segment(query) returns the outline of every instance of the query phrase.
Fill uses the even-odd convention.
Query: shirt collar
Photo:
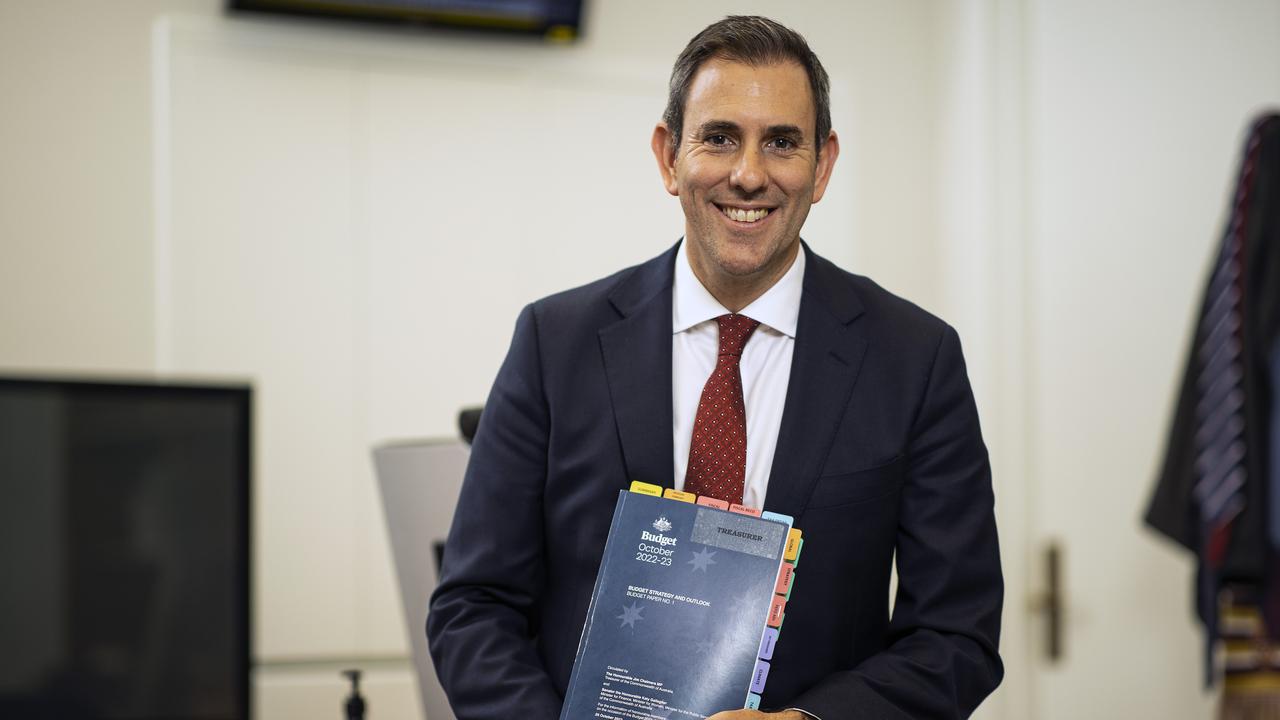
[[[794,339],[797,327],[806,258],[804,247],[802,246],[791,266],[783,276],[761,296],[739,312]],[[693,272],[687,256],[687,240],[681,244],[675,264],[673,282],[673,333],[683,332],[698,324],[729,313],[702,284]]]

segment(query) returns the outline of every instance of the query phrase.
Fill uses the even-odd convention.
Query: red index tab
[[[748,515],[756,517],[760,517],[762,511],[759,509],[747,507],[739,504],[731,504],[728,509],[732,512]]]
[[[787,601],[785,597],[780,595],[774,595],[772,603],[769,610],[767,625],[776,628],[780,627],[784,613],[785,606]]]
[[[794,565],[783,562],[779,571],[778,578],[775,588],[775,593],[779,595],[788,595],[795,571]]]
[[[730,507],[728,502],[723,500],[708,496],[699,496],[697,500],[697,504],[727,511]]]

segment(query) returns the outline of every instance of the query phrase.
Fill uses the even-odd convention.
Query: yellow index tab
[[[646,483],[637,480],[631,482],[630,491],[633,492],[658,497],[662,497],[664,489],[657,485]]]
[[[788,562],[793,562],[798,558],[802,532],[798,529],[792,528],[788,535],[786,546],[784,553],[784,560]]]
[[[695,503],[697,499],[697,495],[686,492],[678,491],[673,488],[668,488],[664,490],[662,497],[688,503]]]

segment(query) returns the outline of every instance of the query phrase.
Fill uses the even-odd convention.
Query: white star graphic
[[[692,557],[687,563],[693,565],[693,571],[701,570],[705,573],[708,566],[717,563],[712,559],[716,551],[710,551],[704,547],[701,551],[693,553]]]
[[[616,617],[622,621],[620,627],[630,626],[634,629],[636,621],[645,619],[641,616],[642,609],[637,603],[633,602],[629,607],[624,606],[622,615]]]

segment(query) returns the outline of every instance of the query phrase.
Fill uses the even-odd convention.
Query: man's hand
[[[766,713],[756,710],[742,710],[724,711],[711,716],[706,720],[807,720],[807,716],[797,710],[786,710],[774,713]]]

